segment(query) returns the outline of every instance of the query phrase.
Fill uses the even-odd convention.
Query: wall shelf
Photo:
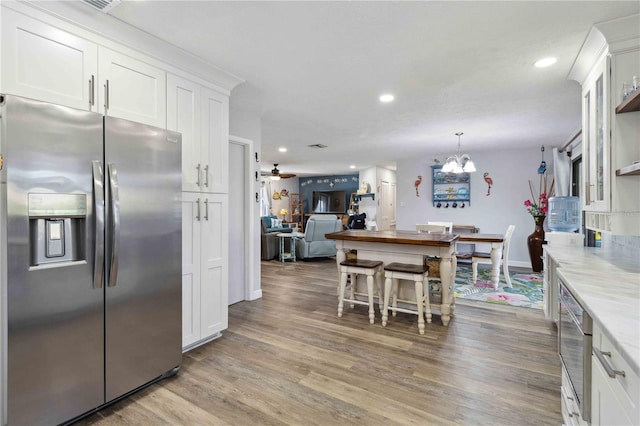
[[[365,193],[361,194],[352,194],[354,195],[353,200],[359,202],[364,197],[368,197],[373,198],[371,199],[375,201],[375,193]]]
[[[450,202],[452,207],[464,207],[465,204],[470,205],[470,173],[448,173],[442,172],[442,165],[436,165],[432,167],[432,202],[435,207],[449,207]]]
[[[615,110],[616,114],[636,111],[640,111],[640,89],[637,89],[631,94],[622,102],[617,106]]]

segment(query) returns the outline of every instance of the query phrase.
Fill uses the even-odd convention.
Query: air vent
[[[308,145],[308,147],[316,149],[323,149],[328,147],[328,146],[321,144],[311,144],[313,145]]]
[[[97,9],[105,13],[106,13],[115,7],[120,4],[120,0],[83,0],[84,2]]]

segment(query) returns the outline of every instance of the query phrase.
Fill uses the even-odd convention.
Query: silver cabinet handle
[[[90,110],[95,104],[95,98],[94,89],[95,79],[94,75],[91,75],[91,77],[89,81],[89,102]]]
[[[111,258],[108,285],[110,287],[115,287],[117,283],[117,279],[119,258],[119,247],[120,217],[119,190],[117,172],[115,165],[113,163],[109,163],[109,178],[111,202],[111,210],[113,226],[112,225],[111,246]]]
[[[598,349],[594,347],[593,352],[596,356],[604,368],[606,372],[610,378],[615,378],[617,374],[623,377],[627,377],[624,371],[614,370],[608,361],[606,360],[605,355],[611,358],[611,352],[603,352]]]
[[[200,181],[201,175],[201,166],[199,162],[196,167],[197,173],[196,185],[199,186],[201,185]]]
[[[105,101],[104,105],[105,109],[105,114],[109,108],[109,80],[106,80],[104,87],[105,91]]]
[[[205,205],[205,214],[204,218],[207,222],[209,218],[208,209],[208,199],[205,199],[204,203]]]
[[[205,177],[205,181],[204,186],[207,187],[208,187],[208,181],[209,183],[208,174],[209,167],[207,164],[204,168]]]
[[[95,246],[94,269],[93,288],[102,288],[103,284],[104,260],[104,228],[105,224],[104,219],[104,189],[102,181],[103,177],[102,163],[99,161],[92,161],[93,171],[94,208],[95,222]]]
[[[199,221],[201,220],[200,213],[200,199],[198,198],[196,202],[197,206],[197,209],[196,220]]]

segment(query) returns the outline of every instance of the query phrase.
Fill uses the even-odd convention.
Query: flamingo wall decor
[[[486,196],[490,196],[491,186],[492,188],[493,182],[493,181],[491,177],[489,177],[489,173],[488,172],[484,172],[483,175],[485,181],[488,185]]]
[[[416,194],[417,197],[419,197],[419,185],[421,184],[422,180],[422,176],[418,176],[418,178],[414,183]]]

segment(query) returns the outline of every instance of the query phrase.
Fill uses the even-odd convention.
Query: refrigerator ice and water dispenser
[[[28,199],[31,258],[31,266],[39,266],[47,264],[85,260],[85,228],[87,212],[86,203],[86,194],[42,194],[30,193]]]

